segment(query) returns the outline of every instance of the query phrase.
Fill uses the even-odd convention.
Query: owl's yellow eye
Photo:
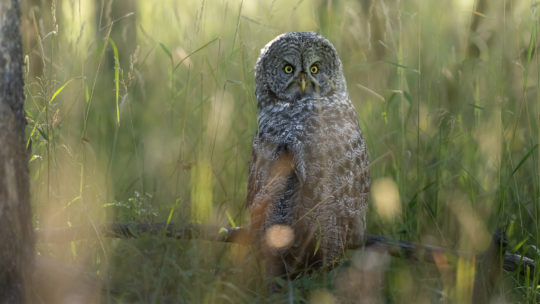
[[[285,73],[289,74],[293,73],[294,69],[291,65],[286,65],[284,68]]]
[[[316,65],[312,65],[310,69],[310,72],[313,74],[317,74],[318,72],[318,67]]]

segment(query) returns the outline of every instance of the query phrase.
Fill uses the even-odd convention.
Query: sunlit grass
[[[67,1],[37,8],[26,3],[23,13],[23,34],[27,58],[26,89],[29,137],[32,143],[31,172],[35,225],[41,227],[88,225],[111,220],[197,222],[226,226],[233,222],[241,227],[249,222],[245,208],[246,184],[252,137],[257,126],[253,68],[261,47],[283,31],[318,30],[333,42],[341,57],[350,94],[368,145],[374,194],[368,215],[368,232],[464,250],[485,250],[496,227],[506,228],[510,250],[539,258],[540,138],[540,63],[538,57],[538,5],[527,1],[295,1],[137,1],[118,9],[110,2]],[[39,253],[84,266],[104,280],[103,301],[146,302],[234,303],[266,301],[267,283],[262,266],[250,248],[199,241],[180,241],[144,236],[138,240],[110,240],[97,237],[61,245],[38,242]],[[388,302],[470,301],[476,260],[460,259],[447,261],[443,256],[435,266],[378,256],[368,252],[349,252],[347,263],[328,273],[303,274],[292,282],[294,300],[330,303],[364,290],[364,298]],[[515,273],[505,273],[496,295],[509,301],[537,302],[540,271],[527,278]],[[361,280],[373,277],[377,285],[362,285]],[[268,301],[289,299],[285,293]]]

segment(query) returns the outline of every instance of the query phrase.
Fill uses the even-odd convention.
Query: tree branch
[[[223,228],[212,226],[207,226],[193,223],[181,225],[170,223],[134,223],[115,222],[99,224],[95,229],[81,226],[56,228],[44,230],[37,229],[36,233],[39,240],[46,242],[64,242],[85,239],[95,236],[97,232],[102,236],[116,238],[139,238],[142,234],[159,235],[179,239],[198,239],[212,241],[233,243],[249,245],[250,241],[248,229],[243,227],[235,227]],[[383,236],[367,234],[365,244],[358,243],[352,244],[347,248],[353,250],[365,248],[370,248],[392,256],[431,263],[440,263],[439,257],[454,256],[470,258],[479,254],[470,252],[451,250],[442,247],[405,241],[392,240]],[[518,270],[525,276],[528,268],[531,275],[534,271],[536,262],[528,257],[515,254],[505,251],[504,255],[503,268],[508,271],[514,271]]]

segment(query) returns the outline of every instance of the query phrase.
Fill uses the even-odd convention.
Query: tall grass
[[[342,59],[349,91],[369,147],[371,177],[383,193],[396,189],[395,206],[390,215],[381,213],[375,195],[368,214],[368,232],[400,239],[430,243],[468,251],[485,251],[496,228],[505,227],[511,250],[539,258],[540,138],[540,65],[538,57],[538,3],[533,1],[429,1],[415,0],[373,1],[240,1],[226,0],[180,1],[126,1],[66,1],[37,5],[28,0],[23,13],[23,32],[27,62],[26,81],[28,135],[32,143],[31,173],[35,226],[91,225],[109,220],[199,222],[223,226],[248,224],[244,205],[251,140],[257,128],[253,68],[261,47],[281,32],[315,30],[332,40]],[[180,241],[144,236],[136,241],[96,238],[62,244],[38,243],[39,253],[85,266],[104,280],[103,299],[109,302],[255,302],[267,300],[263,269],[248,248],[197,241]],[[351,251],[347,263],[329,273],[306,274],[292,282],[295,301],[329,302],[361,292],[366,301],[405,302],[471,302],[476,260],[459,259],[434,266]],[[538,302],[539,271],[529,278],[507,272],[495,292],[500,300]],[[288,300],[283,294],[268,301]]]

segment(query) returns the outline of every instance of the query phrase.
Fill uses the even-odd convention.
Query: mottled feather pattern
[[[251,227],[257,236],[260,249],[270,262],[272,256],[279,256],[275,263],[285,263],[284,268],[295,269],[301,266],[322,265],[332,265],[342,257],[348,242],[363,238],[369,188],[368,156],[364,140],[357,121],[355,109],[349,99],[338,55],[329,41],[314,32],[290,33],[279,36],[263,48],[256,66],[256,95],[258,102],[258,132],[254,139],[248,186],[248,197],[247,204],[251,212]],[[264,243],[265,233],[273,225],[283,225],[291,228],[294,235],[293,242],[282,248],[270,248]],[[284,63],[293,65],[295,72],[293,76],[282,72]],[[309,81],[306,91],[298,88],[300,76]],[[309,74],[309,67],[317,64],[320,74]]]

